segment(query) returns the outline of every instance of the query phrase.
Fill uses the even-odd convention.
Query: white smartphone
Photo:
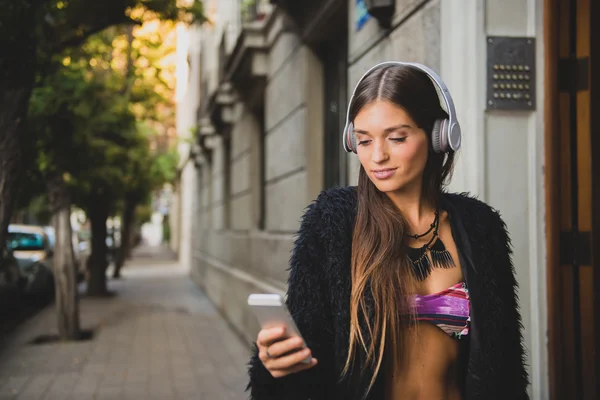
[[[286,329],[286,337],[297,336],[304,340],[288,310],[280,294],[251,294],[248,298],[248,304],[252,309],[262,328],[268,328],[276,326],[285,325]],[[309,357],[301,362],[305,363],[310,363],[312,357]],[[304,342],[303,347],[307,346]]]

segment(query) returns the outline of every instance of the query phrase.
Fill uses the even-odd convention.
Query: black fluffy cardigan
[[[361,353],[350,375],[340,378],[348,352],[349,334],[349,306],[351,287],[350,267],[352,234],[357,210],[356,187],[326,189],[305,211],[290,260],[287,306],[318,363],[311,369],[277,379],[273,378],[258,358],[256,348],[249,364],[249,390],[251,399],[345,400],[362,399],[372,375],[371,371],[361,375]],[[527,399],[528,376],[525,368],[520,317],[516,292],[517,287],[511,257],[511,247],[505,225],[497,212],[483,202],[463,194],[443,194],[441,207],[448,212],[452,231],[471,299],[471,322],[468,340],[461,340],[462,387],[464,400]],[[383,399],[385,370],[383,364],[376,381],[366,399]]]

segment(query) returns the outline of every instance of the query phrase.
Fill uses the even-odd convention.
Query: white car
[[[22,274],[26,279],[25,293],[31,295],[45,295],[53,292],[54,287],[53,274],[53,251],[48,237],[43,228],[38,226],[10,224],[8,228],[7,246],[9,247],[17,261]]]

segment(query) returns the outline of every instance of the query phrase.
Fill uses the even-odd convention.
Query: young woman
[[[260,330],[249,370],[250,380],[248,387],[252,399],[319,399],[454,400],[527,399],[528,376],[525,369],[520,320],[510,245],[505,225],[495,209],[465,194],[448,194],[444,189],[452,170],[455,152],[460,144],[460,131],[449,92],[436,74],[423,65],[391,62],[376,65],[360,80],[350,101],[344,139],[346,150],[356,152],[361,163],[358,187],[327,189],[306,209],[292,254],[288,288],[287,305],[308,347],[302,351],[302,339],[285,335],[285,326]],[[313,358],[309,364],[301,363],[308,355]]]

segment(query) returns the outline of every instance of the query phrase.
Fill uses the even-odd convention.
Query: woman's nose
[[[375,140],[374,142],[373,151],[371,155],[372,161],[376,163],[380,163],[386,161],[388,157],[388,153],[386,143],[385,145],[384,141],[379,140]]]

